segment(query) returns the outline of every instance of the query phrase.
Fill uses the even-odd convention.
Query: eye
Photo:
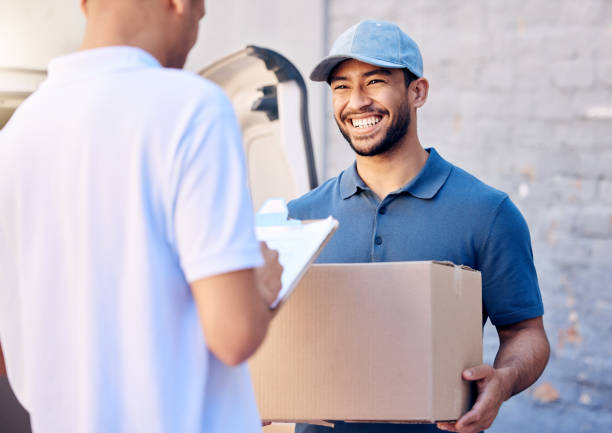
[[[368,85],[380,83],[384,83],[384,80],[380,79],[373,79],[368,82]]]
[[[349,88],[345,85],[343,84],[339,84],[335,86],[334,85],[333,90],[340,90],[347,89]]]

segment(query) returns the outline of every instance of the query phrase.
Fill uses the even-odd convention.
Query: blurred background
[[[186,65],[196,72],[214,61],[251,43],[276,50],[293,62],[305,77],[341,32],[363,18],[382,19],[397,22],[420,46],[430,87],[429,101],[418,113],[419,133],[423,146],[436,148],[444,157],[497,188],[506,191],[522,211],[530,227],[537,270],[545,305],[545,325],[552,347],[551,361],[541,379],[526,391],[504,404],[491,432],[537,431],[542,432],[603,432],[612,429],[612,0],[533,0],[529,1],[453,0],[311,0],[304,2],[276,0],[207,0],[207,17],[202,21],[200,37]],[[84,26],[77,0],[0,0],[0,68],[22,68],[44,70],[51,57],[77,50]],[[336,175],[352,162],[353,155],[332,120],[327,85],[309,82],[310,116],[317,169],[320,181]],[[27,416],[12,399],[6,381],[0,383],[0,432],[27,432]],[[492,363],[497,347],[496,331],[488,324],[485,329],[485,360]],[[0,91],[6,90],[8,81],[0,74]]]

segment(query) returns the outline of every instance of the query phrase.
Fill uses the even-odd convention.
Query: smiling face
[[[362,156],[373,156],[382,154],[396,147],[407,134],[410,123],[410,105],[403,71],[399,69],[391,69],[383,68],[351,59],[343,62],[330,73],[330,82],[335,119],[341,132],[356,153]]]

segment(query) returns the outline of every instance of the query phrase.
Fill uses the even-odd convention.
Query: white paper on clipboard
[[[290,295],[308,268],[316,259],[329,239],[338,227],[338,221],[331,217],[324,219],[307,221],[291,220],[287,219],[288,211],[283,199],[271,199],[266,202],[256,216],[256,233],[258,240],[265,241],[270,249],[277,250],[279,254],[279,261],[283,267],[283,273],[281,277],[282,287],[277,298],[270,307],[274,309]]]

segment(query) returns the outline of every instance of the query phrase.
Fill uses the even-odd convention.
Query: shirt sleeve
[[[483,299],[483,307],[495,326],[504,326],[543,315],[543,306],[534,263],[529,231],[526,223],[520,212],[507,196],[498,207],[483,247],[479,255],[482,277]]]
[[[223,94],[213,103],[208,103],[206,109],[193,118],[179,145],[175,158],[172,177],[176,180],[174,203],[171,220],[174,246],[184,273],[188,282],[223,273],[259,266],[263,263],[254,231],[254,218],[252,204],[248,189],[245,162],[240,131],[232,106]]]

